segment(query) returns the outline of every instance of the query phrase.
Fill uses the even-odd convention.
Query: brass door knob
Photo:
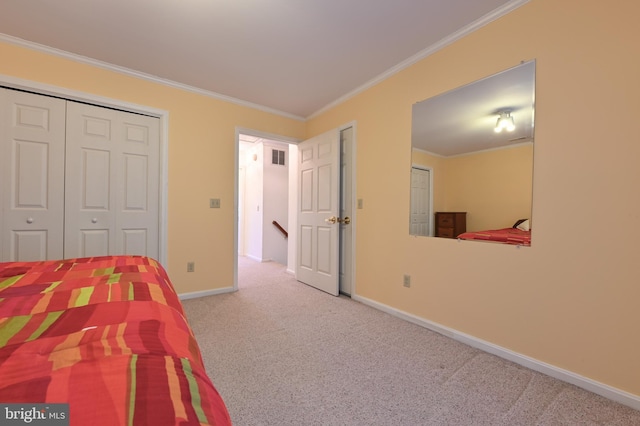
[[[340,220],[335,216],[333,216],[325,220],[325,222],[332,224],[334,224]]]

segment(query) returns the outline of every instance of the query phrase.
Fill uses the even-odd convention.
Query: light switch
[[[214,198],[210,199],[210,208],[220,208],[220,199],[212,199]]]
[[[357,199],[357,208],[359,209],[363,209],[363,199],[359,198],[361,199]]]

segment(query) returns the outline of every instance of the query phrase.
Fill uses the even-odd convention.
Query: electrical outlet
[[[210,208],[220,208],[220,199],[212,199],[214,198],[210,199]]]
[[[187,265],[187,272],[194,272],[195,270],[195,262],[188,262]]]
[[[409,288],[410,288],[411,284],[411,276],[405,274],[403,278],[403,286]]]

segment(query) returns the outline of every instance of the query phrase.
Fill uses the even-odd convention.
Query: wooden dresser
[[[466,232],[466,212],[435,212],[435,237],[455,238],[462,233]]]

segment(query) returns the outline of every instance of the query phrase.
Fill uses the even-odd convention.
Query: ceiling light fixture
[[[509,132],[515,130],[514,118],[512,117],[510,112],[500,112],[500,116],[497,120],[497,122],[494,130],[497,134],[505,130]]]

